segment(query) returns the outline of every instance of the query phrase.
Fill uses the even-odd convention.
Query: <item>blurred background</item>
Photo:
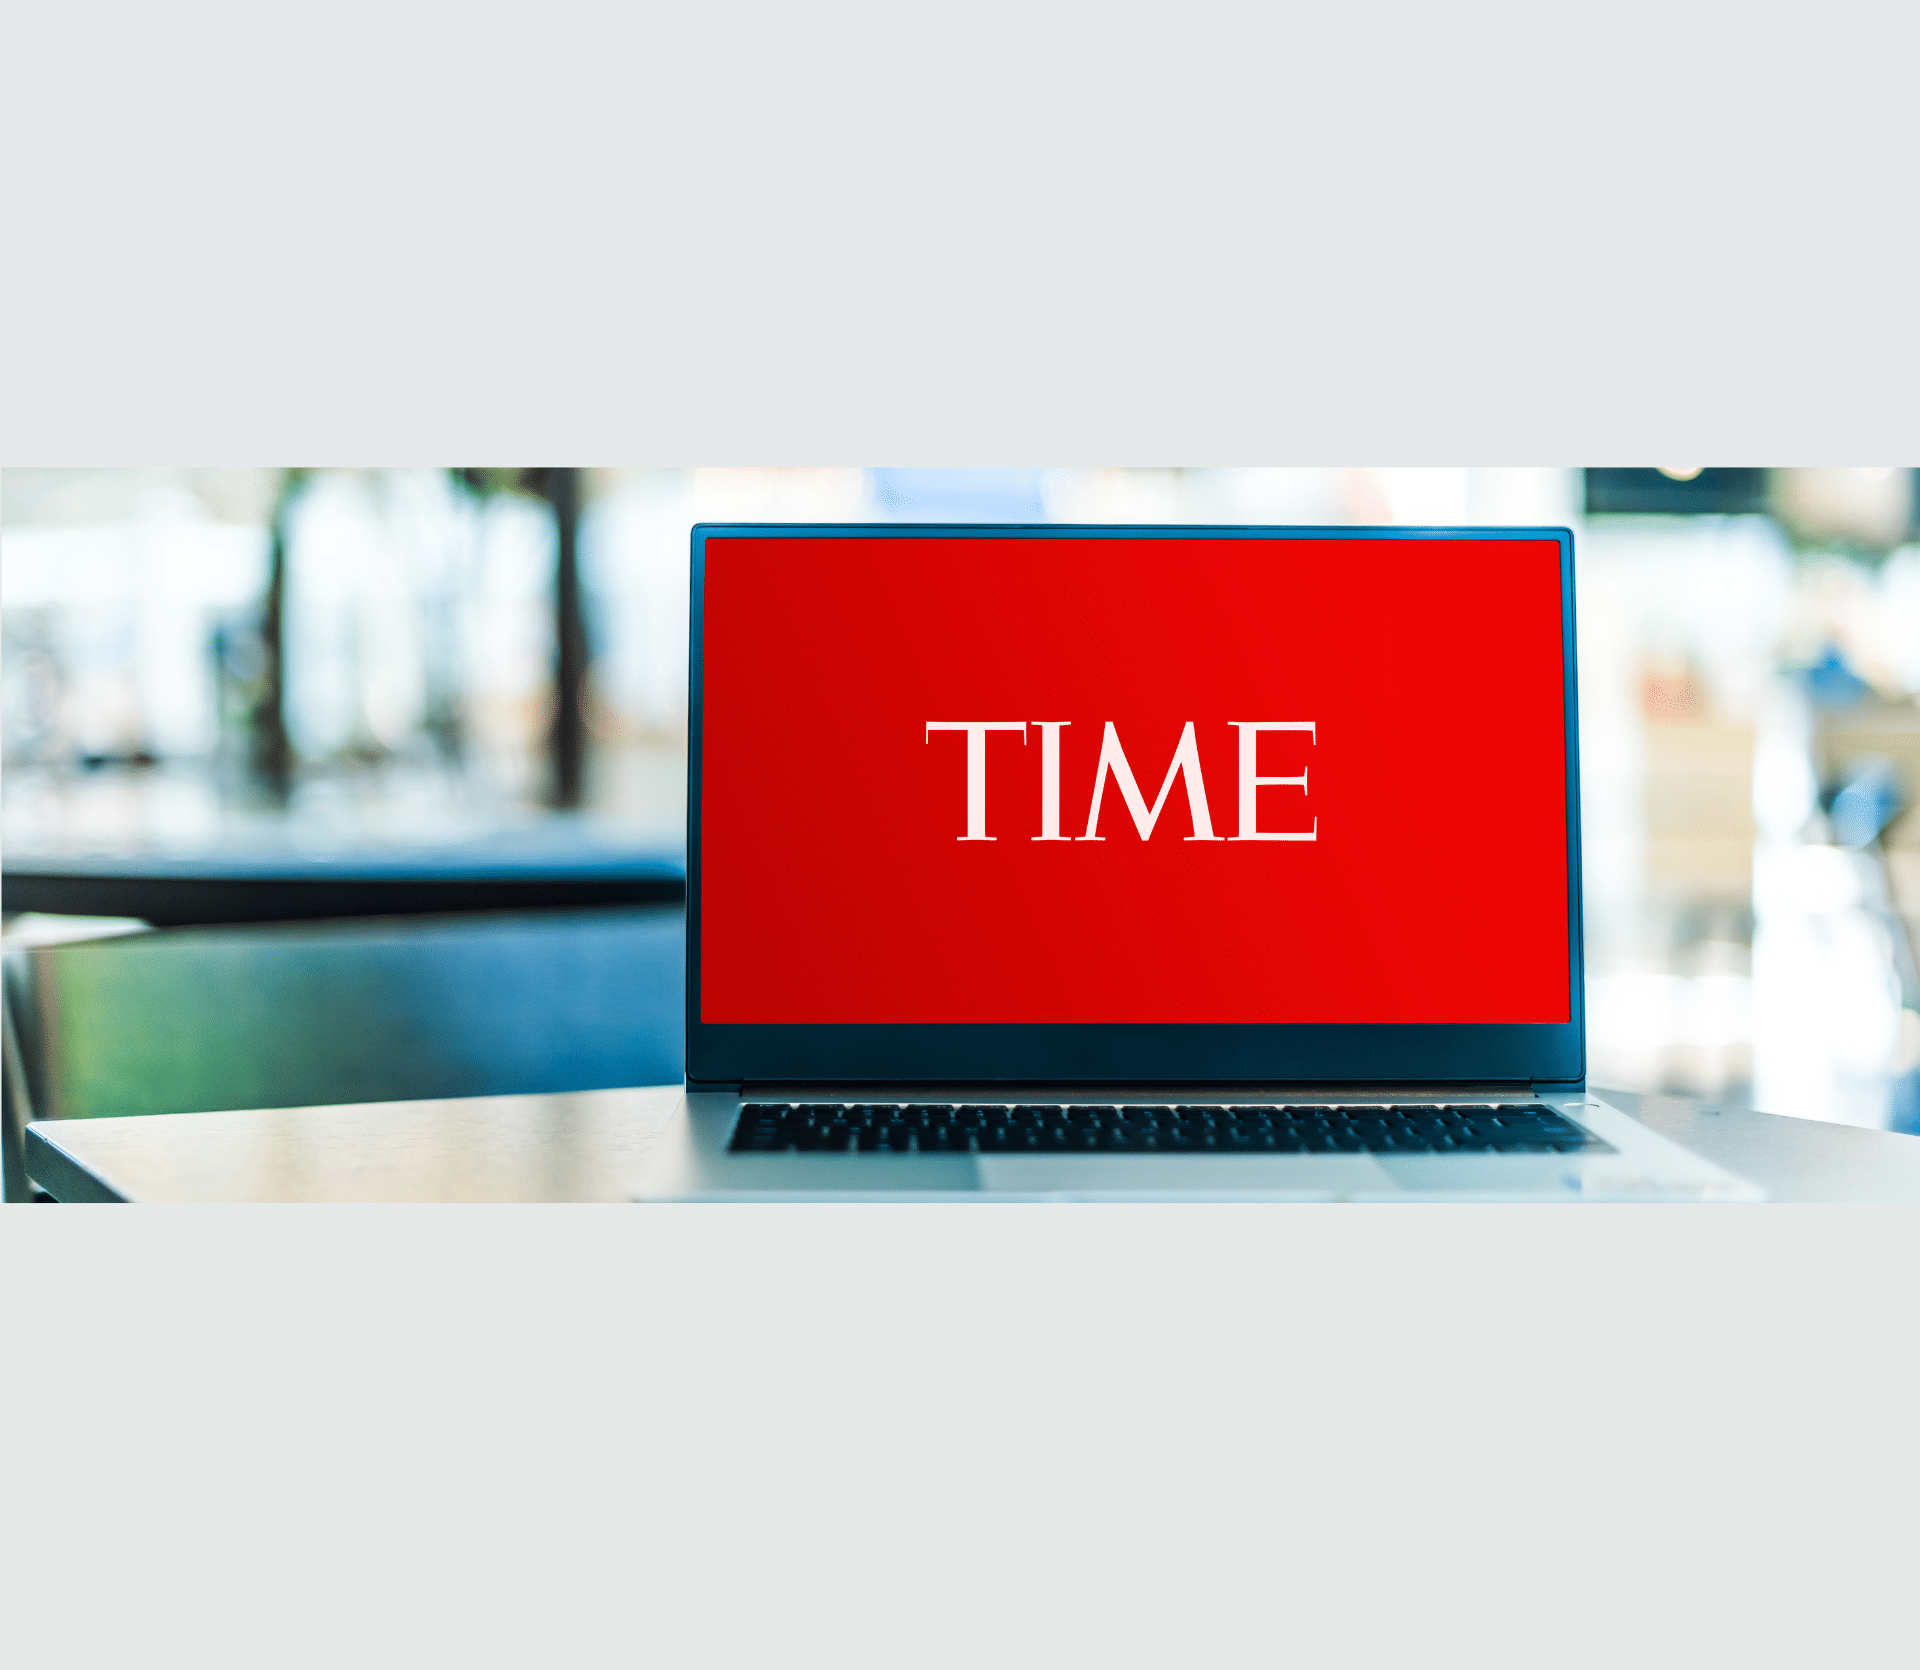
[[[4,734],[0,805],[11,944],[143,929],[142,919],[81,922],[16,904],[33,875],[380,874],[420,860],[489,874],[668,875],[684,844],[689,525],[713,519],[1568,524],[1577,537],[1590,1063],[1596,1085],[1701,1093],[1738,1105],[1865,1126],[1920,1131],[1920,984],[1911,947],[1920,909],[1920,514],[1910,469],[1668,469],[774,470],[11,470],[0,473],[0,607]]]

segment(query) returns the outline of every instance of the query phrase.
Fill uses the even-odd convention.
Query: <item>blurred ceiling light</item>
[[[1690,481],[1702,474],[1703,466],[1689,466],[1687,467],[1659,467],[1659,473],[1675,481],[1682,482]]]

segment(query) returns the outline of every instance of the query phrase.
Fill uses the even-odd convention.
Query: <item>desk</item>
[[[456,844],[327,853],[323,862],[286,848],[223,852],[205,857],[6,854],[3,880],[9,911],[139,919],[155,927],[263,923],[481,911],[597,907],[682,901],[685,896],[684,864],[677,852],[598,840],[569,822],[526,833],[507,833]]]
[[[216,1202],[621,1201],[672,1111],[679,1089],[672,1087],[41,1122],[27,1129],[27,1170],[34,1183],[60,1201]],[[1732,1109],[1690,1098],[1605,1092],[1609,1100],[1708,1158],[1761,1185],[1778,1201],[1920,1202],[1920,1138]]]

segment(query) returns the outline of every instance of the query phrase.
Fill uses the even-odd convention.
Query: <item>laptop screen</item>
[[[728,531],[706,532],[698,649],[696,1002],[700,1024],[724,1026],[1329,1025],[1565,1026],[1572,1018],[1562,542],[1556,537],[1215,535],[1167,531]]]

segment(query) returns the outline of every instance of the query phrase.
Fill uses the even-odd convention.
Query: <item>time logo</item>
[[[1184,788],[1193,830],[1188,841],[1317,841],[1317,814],[1307,831],[1260,829],[1258,791],[1262,788],[1292,788],[1308,794],[1308,771],[1304,766],[1298,776],[1263,776],[1258,774],[1258,738],[1264,732],[1300,732],[1317,745],[1314,721],[1227,721],[1238,733],[1238,834],[1215,835],[1192,719],[1187,721],[1154,803],[1147,805],[1112,720],[1105,722],[1085,834],[1066,836],[1060,830],[1060,734],[1072,721],[926,721],[925,741],[930,743],[936,733],[964,733],[966,740],[966,831],[957,841],[991,841],[986,816],[987,740],[989,733],[1018,732],[1025,746],[1031,729],[1040,731],[1041,765],[1040,831],[1034,841],[1102,841],[1098,826],[1105,790],[1110,780],[1125,803],[1141,841],[1149,840],[1177,780]]]

